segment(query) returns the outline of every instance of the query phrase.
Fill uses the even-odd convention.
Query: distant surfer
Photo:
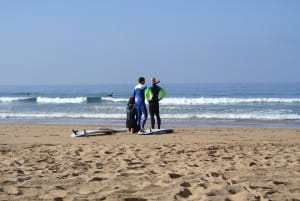
[[[160,81],[156,81],[156,79],[157,78],[153,77],[151,79],[151,86],[149,86],[146,90],[145,95],[146,93],[146,97],[149,103],[149,109],[151,124],[151,128],[154,129],[155,125],[155,117],[156,117],[158,129],[160,129],[161,123],[161,121],[159,109],[159,101],[163,99],[166,95],[166,90],[157,85]]]
[[[114,93],[112,92],[106,95],[108,97],[113,97],[114,95]]]
[[[137,110],[137,124],[139,131],[140,129],[144,130],[144,128],[148,115],[146,106],[145,101],[145,91],[146,87],[145,82],[145,78],[143,77],[139,77],[138,82],[139,83],[135,86],[133,96],[135,98],[135,102]],[[143,120],[142,118],[143,116]]]

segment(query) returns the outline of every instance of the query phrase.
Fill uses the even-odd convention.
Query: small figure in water
[[[108,94],[107,93],[107,97],[113,97],[114,95],[114,93],[112,92]]]

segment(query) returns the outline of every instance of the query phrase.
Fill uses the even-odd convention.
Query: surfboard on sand
[[[140,131],[136,134],[142,135],[146,135],[159,134],[165,134],[174,132],[174,130],[172,129],[145,129],[147,130]]]
[[[103,135],[107,135],[116,133],[120,132],[124,132],[128,130],[126,128],[122,128],[120,129],[107,129],[91,130],[72,130],[71,137],[79,137],[88,136]]]

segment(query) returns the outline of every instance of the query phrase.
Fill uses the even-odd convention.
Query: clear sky
[[[153,75],[165,83],[202,82],[300,82],[300,0],[228,0],[224,1],[214,0],[79,0],[68,1],[60,0],[43,1],[2,0],[0,4],[0,62],[1,74],[0,85],[61,84],[135,83],[138,77],[142,75],[148,79]]]

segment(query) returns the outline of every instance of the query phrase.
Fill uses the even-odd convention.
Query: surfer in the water
[[[114,95],[114,93],[112,92],[106,95],[108,97],[113,97]]]
[[[135,86],[133,96],[135,98],[135,102],[137,110],[137,123],[138,129],[140,129],[144,130],[144,128],[148,115],[146,106],[145,101],[145,91],[146,87],[145,82],[145,78],[143,77],[139,77],[138,82],[139,83]],[[143,115],[143,120],[142,118]]]

